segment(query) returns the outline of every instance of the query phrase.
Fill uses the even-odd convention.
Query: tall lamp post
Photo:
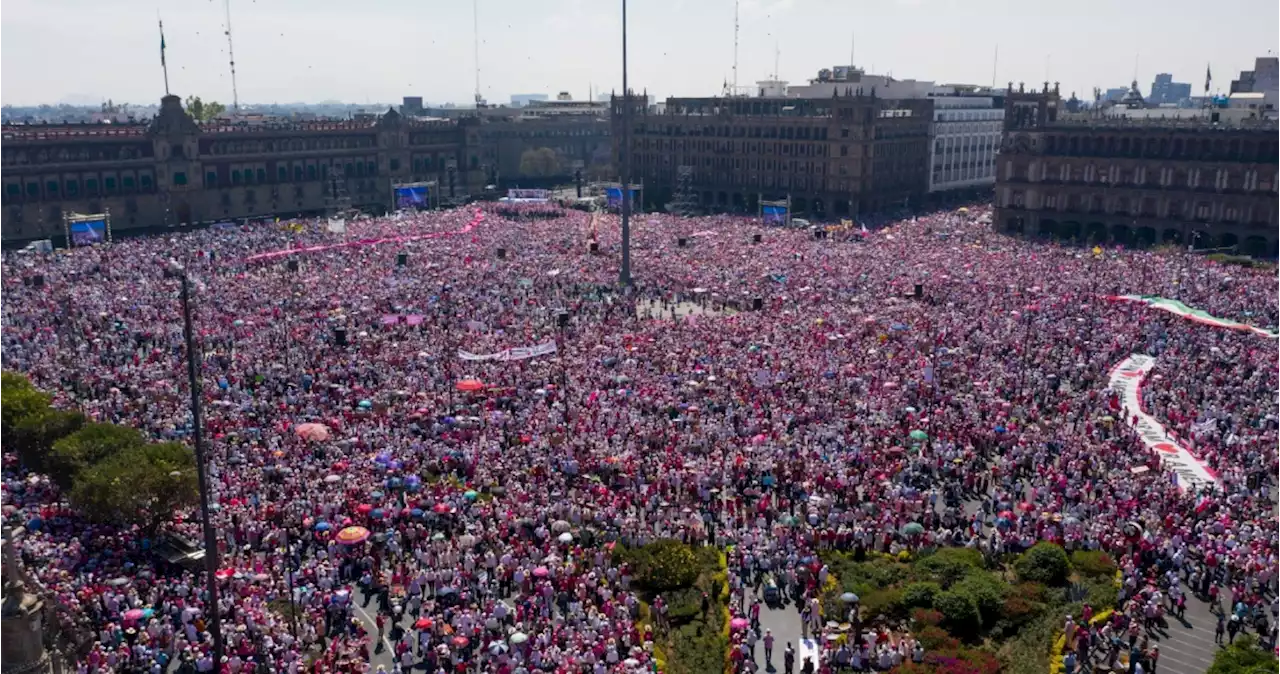
[[[628,85],[627,54],[627,1],[622,0],[622,80],[624,95],[621,163],[622,200],[621,213],[622,259],[619,283],[625,286],[632,286],[630,238],[630,219],[631,199],[629,167],[630,159],[630,148],[629,143],[630,133],[631,103]]]
[[[215,573],[218,567],[217,541],[211,521],[209,503],[209,490],[206,467],[206,458],[202,426],[202,387],[199,380],[190,301],[190,280],[185,268],[171,259],[165,275],[180,279],[189,386],[191,393],[191,408],[200,504],[205,551],[206,588],[209,596],[206,611],[214,647],[213,660],[215,669],[220,668],[224,651],[217,586]]]

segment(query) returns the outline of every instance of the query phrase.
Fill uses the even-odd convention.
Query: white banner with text
[[[511,361],[528,359],[544,355],[557,353],[557,345],[555,341],[550,341],[533,346],[513,348],[490,354],[477,354],[461,350],[458,351],[458,357],[465,361]]]
[[[1220,484],[1214,472],[1176,439],[1171,438],[1162,424],[1144,410],[1141,400],[1141,388],[1145,377],[1155,367],[1155,358],[1141,354],[1132,354],[1113,368],[1109,377],[1109,388],[1120,396],[1126,422],[1131,422],[1136,416],[1137,422],[1135,427],[1144,445],[1159,456],[1162,465],[1175,473],[1180,488],[1184,490],[1209,488],[1219,490]]]

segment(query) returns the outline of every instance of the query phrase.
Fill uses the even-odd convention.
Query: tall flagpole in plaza
[[[629,168],[630,158],[630,121],[632,103],[628,86],[627,57],[627,1],[622,0],[622,80],[624,96],[624,104],[622,116],[622,133],[621,168],[622,195],[621,216],[622,258],[619,282],[625,286],[632,286],[631,266],[630,227],[631,197]]]

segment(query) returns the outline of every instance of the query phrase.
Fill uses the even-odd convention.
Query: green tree
[[[938,583],[926,581],[908,584],[902,591],[902,602],[908,608],[932,608],[935,597],[942,589]]]
[[[198,502],[198,485],[193,452],[181,443],[169,442],[133,446],[79,472],[69,495],[72,504],[94,521],[139,526],[147,536],[153,535],[160,525],[171,518],[175,510],[191,507]]]
[[[945,591],[938,594],[934,599],[934,608],[943,615],[943,626],[951,633],[962,638],[968,638],[977,635],[981,628],[982,624],[980,611],[974,599],[968,595],[960,592]]]
[[[1220,649],[1216,654],[1213,662],[1207,674],[1274,674],[1276,670],[1276,660],[1270,653],[1258,647],[1253,635],[1246,634],[1237,638],[1233,644],[1224,649]]]
[[[25,376],[12,372],[5,372],[0,375],[0,437],[5,448],[17,448],[19,443],[19,426],[27,419],[42,413],[49,409],[51,397],[35,388]]]
[[[624,551],[621,559],[631,565],[638,585],[650,591],[663,592],[692,586],[697,579],[699,572],[698,560],[690,547],[674,539],[662,539],[636,549]]]
[[[185,102],[186,109],[193,119],[199,122],[208,122],[217,118],[225,112],[225,106],[215,101],[205,102],[198,96],[188,96]]]
[[[80,430],[86,422],[84,415],[77,411],[66,411],[48,407],[22,419],[16,426],[12,448],[17,452],[23,464],[29,468],[42,472],[48,472],[50,455],[53,445],[58,441]]]
[[[942,548],[933,553],[920,559],[915,563],[914,568],[926,577],[939,583],[945,589],[974,571],[983,569],[984,560],[980,552],[969,548]]]
[[[93,423],[85,425],[76,432],[53,443],[52,449],[44,466],[55,483],[65,488],[70,487],[79,473],[95,465],[123,454],[146,443],[142,434],[133,428],[111,424]]]
[[[1047,542],[1042,542],[1035,545],[1025,553],[1016,561],[1015,568],[1021,580],[1041,583],[1051,586],[1059,586],[1065,584],[1070,572],[1070,565],[1065,551],[1060,546]]]
[[[543,147],[524,151],[521,156],[520,169],[521,174],[531,177],[549,177],[561,174],[560,160],[553,149]]]
[[[19,372],[0,371],[0,391],[16,389],[32,389],[31,380],[27,379],[27,375]]]
[[[979,611],[984,625],[993,625],[1002,615],[1006,594],[1007,585],[992,573],[983,571],[972,573],[956,583],[951,590],[968,596],[972,598]]]

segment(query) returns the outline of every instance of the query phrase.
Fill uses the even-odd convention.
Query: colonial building
[[[1067,114],[1061,107],[1057,88],[1047,88],[1041,92],[1010,89],[1005,104],[1004,133],[998,161],[995,223],[1002,231],[1051,236],[1085,242],[1151,245],[1162,243],[1210,248],[1235,246],[1246,254],[1276,256],[1277,247],[1277,168],[1279,153],[1276,122],[1233,110],[1194,111],[1192,116],[1164,117],[1161,110],[1112,110],[1102,117],[1093,113]]]
[[[659,207],[670,200],[682,171],[688,173],[687,185],[703,210],[755,213],[759,200],[792,199],[792,212],[820,217],[845,217],[899,205],[921,198],[928,191],[932,100],[890,100],[850,86],[827,97],[799,98],[765,95],[761,97],[671,98],[660,108],[649,108],[645,96],[614,97],[612,103],[613,143],[618,163],[621,157],[624,110],[630,104],[631,179],[644,185],[646,203]]]
[[[345,193],[352,206],[375,211],[387,211],[394,204],[392,184],[435,180],[438,185],[434,199],[480,192],[487,174],[482,164],[479,120],[408,120],[393,110],[375,119],[256,125],[197,125],[183,109],[178,96],[166,96],[156,117],[147,124],[73,125],[5,125],[0,160],[3,167],[2,234],[5,243],[63,236],[63,213],[109,213],[114,232],[215,221],[321,213],[333,206],[335,195]]]

